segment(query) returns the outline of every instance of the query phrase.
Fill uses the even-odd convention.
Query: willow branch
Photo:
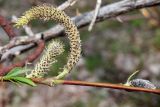
[[[133,91],[137,92],[141,92],[152,93],[160,95],[160,90],[158,89],[150,89],[135,87],[123,86],[125,85],[119,84],[106,83],[90,82],[82,81],[66,80],[56,80],[56,83],[64,85],[71,85],[86,86],[94,87],[107,88],[116,89],[120,90],[124,90],[129,92],[133,92]],[[49,78],[45,79],[44,78],[38,79],[32,78],[32,80],[36,83],[50,86],[54,86],[50,83],[52,83],[54,79],[53,78]]]
[[[0,25],[7,34],[9,38],[10,39],[14,38],[16,35],[11,25],[11,22],[10,22],[4,17],[0,15]]]
[[[148,7],[160,5],[160,0],[124,0],[104,6],[99,9],[99,14],[97,15],[96,22],[104,21],[105,20],[112,17],[116,17],[116,16],[130,12],[137,9],[140,9]],[[26,43],[27,44],[22,46],[24,47],[20,49],[15,48],[18,49],[15,51],[21,51],[29,49],[32,47],[33,47],[33,42],[38,40],[39,39],[40,39],[42,33],[44,34],[44,39],[47,40],[51,40],[49,39],[54,38],[59,36],[63,36],[64,30],[64,28],[62,26],[58,25],[55,26],[43,32],[37,33],[33,38],[29,38],[28,36],[24,36],[16,39],[12,41],[10,41],[10,43],[0,49],[0,52],[3,51],[2,53],[3,53],[1,60],[6,60],[4,59],[8,58],[8,55],[6,55],[6,52],[10,52],[11,55],[12,53],[8,48],[9,46],[16,47],[19,45]],[[87,12],[79,16],[76,16],[71,19],[74,21],[78,28],[80,28],[86,26],[91,22],[94,15],[94,9],[93,11]],[[18,42],[13,42],[16,40]],[[14,43],[16,44],[13,44]]]
[[[55,79],[53,78],[31,78],[31,80],[37,84],[40,84],[52,87],[55,85],[56,82],[56,85],[67,85],[82,86],[96,87],[103,88],[107,88],[112,89],[123,90],[129,92],[140,92],[151,93],[155,94],[160,95],[160,89],[152,89],[142,88],[136,87],[126,86],[122,84],[115,84],[109,83],[93,82],[82,81],[72,80],[53,80]],[[9,82],[11,81],[5,80],[2,81],[5,82]],[[2,77],[0,77],[0,78],[4,78]],[[53,82],[54,81],[54,84]]]

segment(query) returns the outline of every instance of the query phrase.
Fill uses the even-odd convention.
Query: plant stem
[[[105,83],[91,82],[83,81],[67,80],[55,80],[57,84],[69,85],[73,85],[86,86],[94,87],[107,88],[122,90],[125,90],[129,92],[135,91],[136,92],[141,92],[152,93],[160,95],[160,90],[158,89],[152,89],[142,88],[136,87],[124,86],[123,84],[119,84]],[[53,83],[54,79],[53,78],[49,78],[45,79],[41,78],[42,79],[31,79],[36,83],[42,84],[45,85],[52,86],[54,85],[50,83]]]

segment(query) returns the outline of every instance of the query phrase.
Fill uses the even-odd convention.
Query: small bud
[[[156,86],[154,84],[147,80],[141,79],[134,79],[128,82],[130,83],[127,83],[131,86],[135,87],[139,87],[151,89],[156,89]]]

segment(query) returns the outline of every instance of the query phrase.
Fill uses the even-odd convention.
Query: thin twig
[[[108,88],[120,90],[124,90],[130,92],[139,92],[152,93],[160,95],[160,89],[152,89],[144,88],[136,87],[126,86],[122,84],[115,84],[109,83],[93,82],[82,81],[72,80],[55,80],[54,76],[53,78],[31,78],[32,81],[38,84],[41,84],[46,85],[52,87],[52,86],[61,84],[62,85],[70,85],[85,86],[95,87],[104,88]],[[4,80],[2,81],[4,82],[8,82],[10,81]],[[2,78],[4,77],[0,77],[0,81]]]
[[[78,0],[68,0],[62,4],[59,6],[58,5],[58,9],[63,10],[64,10],[69,7],[74,5]]]
[[[95,11],[93,18],[89,26],[88,31],[91,31],[96,21],[97,16],[99,12],[100,7],[102,2],[102,0],[97,0]]]
[[[9,24],[11,24],[7,19],[0,15],[0,25],[4,30],[7,34],[9,38],[10,39],[14,38],[16,35],[11,25]]]
[[[86,86],[97,87],[104,88],[108,88],[121,90],[125,90],[129,92],[134,92],[132,91],[141,92],[152,93],[160,95],[160,90],[158,89],[149,89],[145,88],[133,87],[125,86],[122,84],[118,84],[106,83],[90,82],[83,81],[67,80],[56,80],[57,85],[58,84],[69,85],[73,85]],[[52,83],[54,79],[52,78],[46,78],[48,79],[41,78],[37,79],[33,78],[31,79],[36,83],[50,86],[54,86],[53,85]]]

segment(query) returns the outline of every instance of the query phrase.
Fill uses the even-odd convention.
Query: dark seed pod
[[[151,89],[156,89],[156,86],[154,84],[147,80],[141,79],[134,79],[128,82],[130,83],[127,83],[131,86],[135,87],[139,87]]]

